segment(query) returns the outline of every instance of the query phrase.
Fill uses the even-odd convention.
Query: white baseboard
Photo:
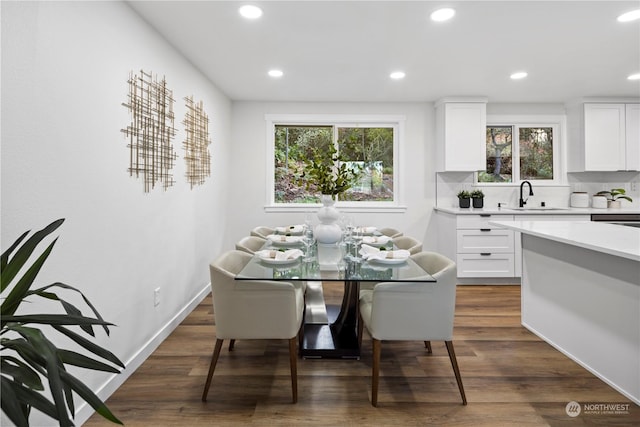
[[[210,283],[208,284],[200,291],[168,322],[125,363],[126,368],[118,374],[111,376],[95,393],[104,401],[116,391],[143,363],[175,329],[195,308],[211,291]],[[76,411],[75,418],[77,425],[82,425],[95,413],[94,409],[87,402],[82,402]]]

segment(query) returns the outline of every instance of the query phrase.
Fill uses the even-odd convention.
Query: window
[[[360,201],[394,201],[393,184],[393,177],[394,173],[393,162],[394,131],[393,127],[337,127],[338,136],[337,141],[338,152],[344,157],[348,166],[354,165],[358,167],[360,174],[359,180],[354,186],[341,196],[341,200]]]
[[[275,125],[274,160],[274,203],[315,203],[320,200],[316,195],[308,193],[301,182],[297,182],[304,169],[304,160],[312,155],[312,148],[325,149],[328,145],[333,144],[333,129],[329,126],[311,126]]]
[[[381,119],[359,117],[357,121],[350,117],[333,117],[299,116],[283,117],[267,116],[269,136],[273,138],[273,153],[268,170],[271,177],[268,183],[271,206],[284,206],[301,205],[320,202],[320,194],[312,190],[307,191],[303,174],[306,159],[311,158],[313,149],[325,149],[333,145],[347,166],[357,167],[360,172],[358,182],[344,193],[338,196],[338,202],[350,205],[369,204],[388,205],[397,203],[397,152],[400,124],[400,117]]]
[[[559,125],[555,123],[542,123],[530,124],[514,123],[510,124],[489,124],[486,129],[486,170],[478,171],[477,178],[477,183],[515,183],[523,180],[536,181],[540,183],[557,183],[559,174],[558,167]]]

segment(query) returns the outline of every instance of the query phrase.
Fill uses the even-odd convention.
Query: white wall
[[[432,212],[435,203],[434,140],[434,110],[431,103],[306,103],[233,102],[232,125],[233,143],[231,157],[232,161],[230,179],[236,189],[241,189],[231,201],[234,209],[229,218],[229,232],[227,244],[231,245],[245,235],[256,225],[282,225],[303,222],[305,213],[265,212],[267,197],[265,183],[267,171],[266,154],[266,114],[291,114],[400,115],[406,117],[400,149],[400,199],[406,210],[400,213],[353,213],[354,218],[362,225],[388,226],[403,230],[406,234],[424,241],[425,248],[434,248],[435,239],[429,230]]]
[[[2,127],[1,132],[2,246],[4,251],[24,230],[41,228],[57,218],[67,218],[56,234],[61,237],[38,279],[40,285],[61,281],[80,288],[107,320],[117,324],[108,338],[99,332],[97,341],[134,368],[176,323],[175,316],[185,315],[189,305],[208,292],[208,264],[223,248],[228,188],[231,101],[122,2],[2,2]],[[166,192],[157,189],[145,195],[142,182],[128,176],[129,155],[124,134],[119,131],[131,121],[128,110],[120,104],[127,101],[129,72],[142,69],[165,76],[177,102],[174,107],[177,132],[173,145],[179,156],[173,173],[177,184]],[[212,174],[205,184],[191,190],[184,176],[185,171],[182,146],[185,134],[181,123],[185,113],[183,97],[190,95],[202,101],[210,119]],[[109,383],[110,376],[81,370],[80,378],[94,390],[106,395],[127,376],[122,374]],[[153,307],[153,290],[161,288],[161,305]],[[86,406],[76,420],[80,425],[91,412]],[[47,425],[35,412],[31,419],[34,425]],[[31,310],[51,310],[38,302]]]

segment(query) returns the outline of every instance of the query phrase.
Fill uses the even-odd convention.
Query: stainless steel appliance
[[[604,222],[627,226],[638,227],[640,228],[640,214],[623,213],[619,213],[614,214],[610,213],[604,214],[591,214],[591,221]]]

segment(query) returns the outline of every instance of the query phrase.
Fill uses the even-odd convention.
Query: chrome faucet
[[[520,186],[520,190],[519,207],[523,208],[526,203],[526,201],[527,200],[523,199],[523,190],[524,184],[528,184],[529,188],[529,196],[533,196],[534,194],[533,192],[531,183],[528,181],[523,181]]]

